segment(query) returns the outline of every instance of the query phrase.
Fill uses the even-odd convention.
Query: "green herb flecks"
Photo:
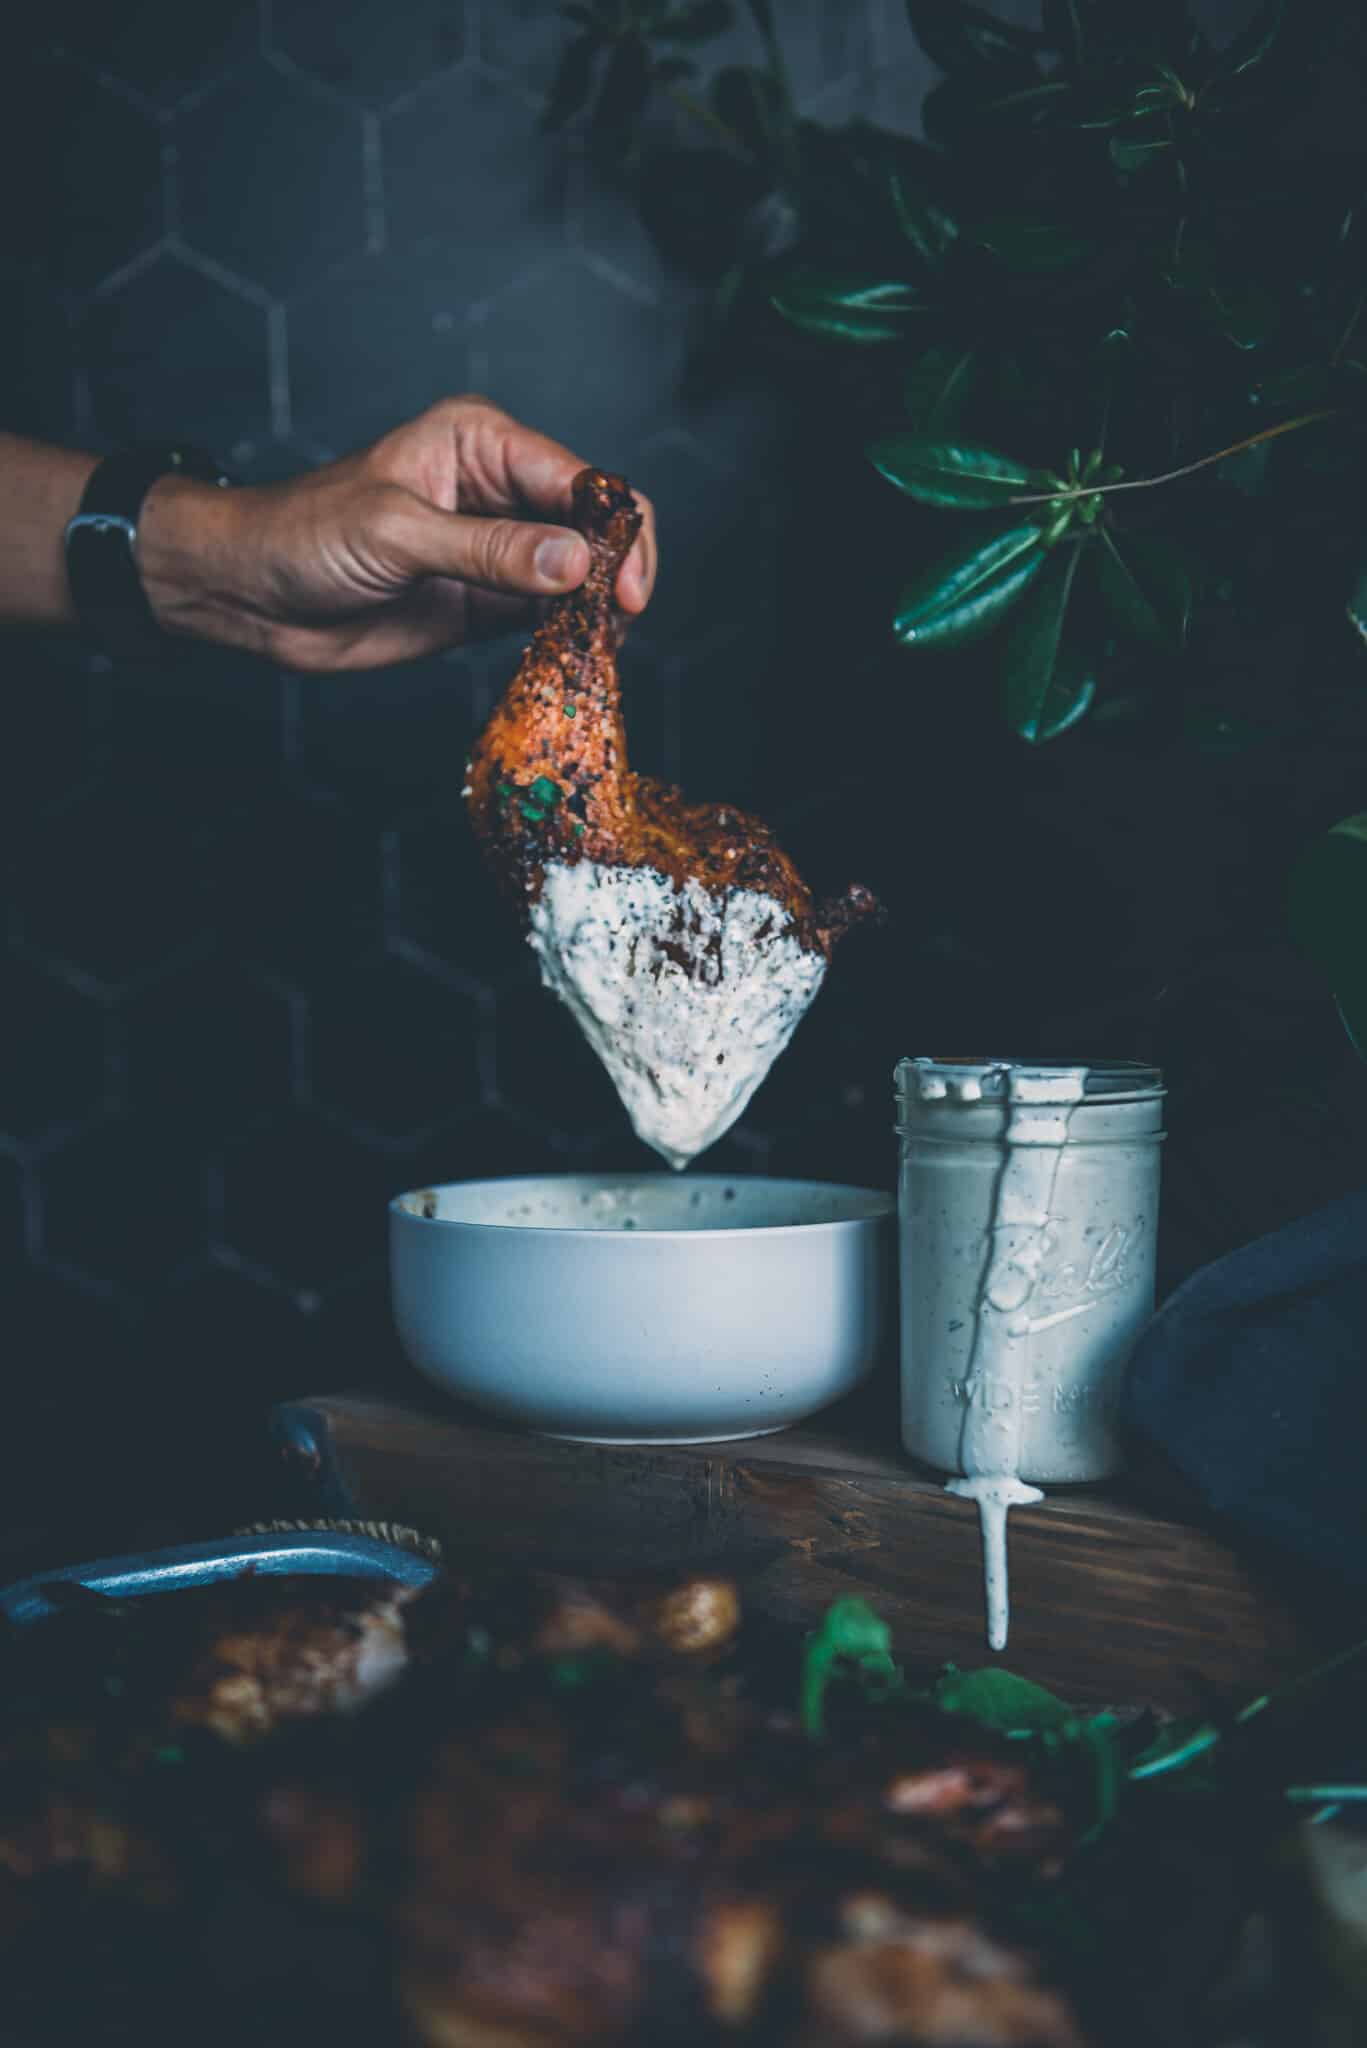
[[[530,787],[529,796],[538,804],[548,809],[552,809],[560,802],[562,795],[561,787],[554,781],[543,775],[536,778]]]
[[[573,719],[577,717],[577,706],[574,702],[566,701],[563,707],[563,713],[566,718]]]

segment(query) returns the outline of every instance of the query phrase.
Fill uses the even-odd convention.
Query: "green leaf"
[[[591,89],[595,63],[601,48],[598,37],[590,30],[570,40],[561,54],[540,124],[545,132],[557,131],[583,107]]]
[[[1005,651],[1004,704],[1009,725],[1022,738],[1032,745],[1044,744],[1062,734],[1086,715],[1095,695],[1095,679],[1090,668],[1065,646],[1064,630],[1079,557],[1075,546],[1064,559],[1062,553],[1050,558],[1049,569],[1014,624]]]
[[[1120,1742],[1114,1716],[1097,1714],[1084,1723],[1079,1738],[1090,1753],[1093,1766],[1094,1818],[1082,1842],[1092,1841],[1111,1821],[1117,1812],[1124,1775]]]
[[[1367,1055],[1367,815],[1367,811],[1344,819],[1302,853],[1291,870],[1287,892],[1288,915],[1293,937],[1324,975],[1356,1050]]]
[[[1211,1723],[1186,1720],[1170,1723],[1129,1766],[1128,1777],[1138,1781],[1186,1768],[1198,1758],[1211,1752],[1221,1740],[1220,1731]]]
[[[1049,273],[1073,268],[1092,254],[1089,244],[1061,224],[1012,213],[1000,215],[980,224],[973,230],[972,240],[1012,270],[1028,273]]]
[[[1011,458],[982,448],[932,440],[906,432],[897,432],[876,440],[866,451],[879,472],[920,503],[964,509],[986,509],[1000,506],[1028,490],[1031,472]]]
[[[1364,567],[1356,582],[1346,608],[1349,621],[1361,639],[1367,644],[1367,567]]]
[[[1230,278],[1224,266],[1219,248],[1192,235],[1184,241],[1182,253],[1166,273],[1169,283],[1197,297],[1200,316],[1242,351],[1262,346],[1277,325],[1282,312],[1276,295],[1261,282],[1249,277]]]
[[[959,645],[990,630],[1016,602],[1043,567],[1046,557],[1040,545],[1040,529],[1032,523],[1015,526],[968,550],[944,557],[902,592],[894,622],[894,633],[902,645],[915,648]]]
[[[1229,76],[1237,77],[1260,63],[1270,51],[1280,34],[1286,19],[1286,0],[1267,0],[1240,33],[1234,37],[1223,54],[1222,70]]]
[[[963,67],[1033,64],[1034,53],[1043,41],[1038,32],[1004,21],[965,0],[907,0],[907,11],[912,29],[926,54],[944,70],[951,71]]]
[[[711,105],[718,118],[758,157],[765,153],[776,120],[782,111],[774,81],[766,73],[750,67],[730,66],[718,73],[711,87]]]
[[[906,319],[924,309],[916,288],[906,281],[858,278],[815,272],[794,273],[771,297],[772,304],[785,319],[804,331],[834,339],[866,344],[891,341],[903,337]]]
[[[1319,365],[1303,365],[1293,370],[1281,371],[1263,378],[1250,388],[1250,401],[1277,410],[1285,409],[1300,412],[1328,407],[1343,395],[1343,388],[1333,369]]]
[[[894,171],[889,174],[889,189],[900,228],[925,263],[932,266],[938,263],[957,237],[958,229],[952,218],[926,196],[911,194],[901,173]]]
[[[1139,638],[1172,653],[1179,652],[1186,640],[1193,600],[1193,583],[1188,569],[1177,552],[1154,537],[1125,537],[1123,551],[1107,528],[1100,529],[1100,548],[1097,556],[1098,578],[1103,596],[1118,620]]]
[[[1209,292],[1209,314],[1219,331],[1240,350],[1251,350],[1263,345],[1278,322],[1281,310],[1274,295],[1258,284],[1239,287],[1225,287]]]
[[[1078,1721],[1072,1709],[1038,1684],[995,1666],[964,1672],[948,1665],[934,1687],[934,1702],[941,1710],[974,1720],[980,1725],[1008,1735],[1021,1735],[1070,1728]]]
[[[842,1598],[831,1605],[818,1628],[806,1640],[803,1653],[800,1710],[804,1731],[815,1740],[825,1732],[825,1694],[832,1682],[852,1676],[879,1689],[896,1688],[902,1675],[891,1654],[891,1630],[867,1603],[857,1598]]]
[[[1041,13],[1042,28],[1051,46],[1074,65],[1081,64],[1085,45],[1083,10],[1076,0],[1042,0]]]
[[[927,428],[952,424],[976,383],[977,367],[973,351],[936,347],[913,359],[904,378],[903,395],[907,412],[920,427]]]
[[[1264,486],[1270,453],[1268,444],[1262,443],[1241,450],[1220,462],[1214,472],[1219,479],[1244,495],[1256,495]]]
[[[652,79],[650,54],[643,43],[633,40],[618,43],[609,61],[592,120],[593,130],[599,141],[619,153],[625,153],[631,144],[636,124],[649,98]]]
[[[1108,148],[1111,161],[1117,170],[1127,173],[1142,171],[1175,146],[1170,138],[1145,140],[1116,136],[1111,138]]]

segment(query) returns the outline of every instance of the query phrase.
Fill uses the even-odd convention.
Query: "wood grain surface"
[[[291,1403],[276,1412],[274,1433],[302,1511],[402,1521],[439,1536],[450,1549],[546,1567],[603,1572],[706,1565],[737,1575],[750,1607],[805,1629],[840,1595],[862,1594],[893,1624],[899,1655],[916,1667],[986,1664],[977,1510],[945,1493],[937,1479],[838,1415],[767,1438],[698,1447],[609,1448],[540,1438],[460,1413],[338,1393]],[[1313,1658],[1325,1638],[1317,1616],[1250,1569],[1209,1533],[1092,1489],[1070,1489],[1011,1515],[1012,1636],[1001,1662],[1078,1701],[1188,1708],[1218,1692],[1251,1690]]]

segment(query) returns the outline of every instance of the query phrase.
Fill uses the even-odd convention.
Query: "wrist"
[[[6,548],[0,556],[0,619],[22,625],[73,627],[76,622],[65,561],[64,538],[67,523],[79,509],[84,491],[97,464],[96,456],[48,446],[0,432],[0,529],[6,534]]]
[[[133,554],[139,577],[158,627],[169,636],[201,638],[266,652],[267,625],[250,607],[244,561],[245,501],[253,494],[168,474],[154,483],[144,500]]]

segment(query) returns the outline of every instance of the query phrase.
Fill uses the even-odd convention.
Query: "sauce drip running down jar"
[[[1112,1421],[1122,1373],[1153,1305],[1163,1087],[1157,1069],[1126,1063],[1084,1066],[920,1058],[903,1060],[897,1068],[902,1341],[902,1435],[909,1454],[954,1475],[948,1489],[977,1501],[982,1521],[990,1644],[1003,1648],[1007,1629],[1005,1523],[1010,1506],[1040,1500],[1039,1484],[1091,1482],[1114,1472],[1121,1460]]]

